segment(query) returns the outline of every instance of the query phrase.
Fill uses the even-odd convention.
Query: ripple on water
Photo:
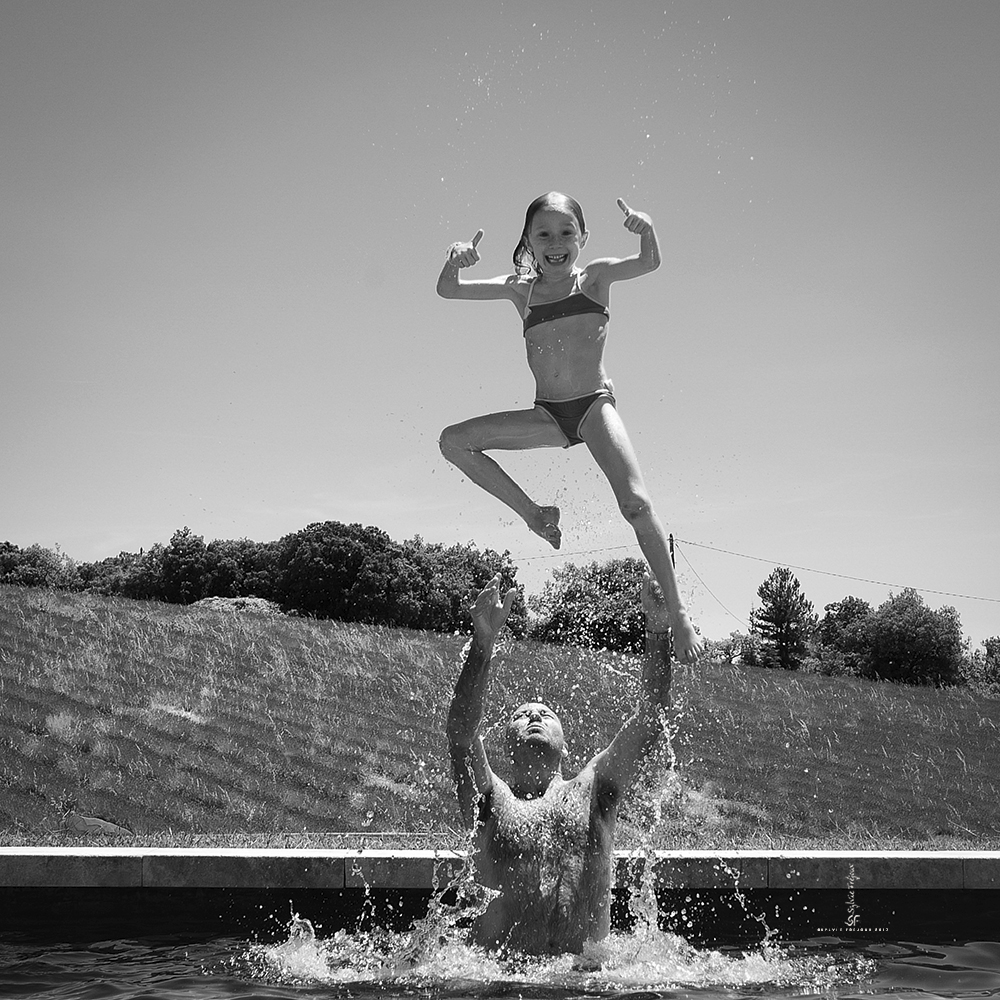
[[[1000,995],[1000,942],[970,942],[962,945],[899,944],[898,949],[908,949],[902,957],[898,954],[880,970],[875,983],[881,988],[896,991],[916,990],[923,994],[951,995],[975,993],[982,995]]]

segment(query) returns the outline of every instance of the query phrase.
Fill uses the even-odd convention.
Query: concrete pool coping
[[[428,889],[445,884],[462,871],[467,853],[453,850],[365,850],[209,848],[190,849],[95,847],[91,848],[0,847],[0,887],[217,888]],[[648,860],[654,863],[659,884],[669,888],[802,890],[819,889],[1000,889],[1000,852],[700,851],[615,852],[617,881],[632,881]]]

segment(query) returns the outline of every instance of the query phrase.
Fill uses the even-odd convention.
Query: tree
[[[118,556],[109,557],[97,562],[80,564],[79,569],[82,582],[86,590],[108,595],[115,595],[137,600],[164,600],[162,573],[163,560],[165,549],[161,543],[156,543],[148,550],[142,550],[138,553],[120,552]]]
[[[763,666],[761,642],[759,635],[742,633],[735,630],[729,633],[728,639],[721,641],[722,655],[722,662],[732,664],[739,664],[749,666]]]
[[[277,541],[259,543],[247,539],[211,541],[208,545],[187,526],[176,531],[166,547],[159,543],[137,554],[127,552],[95,562],[76,565],[63,554],[35,546],[23,551],[9,542],[0,542],[0,583],[81,587],[94,592],[137,599],[190,603],[205,597],[262,597],[319,617],[451,632],[471,630],[470,608],[478,592],[499,572],[503,589],[514,585],[517,571],[509,552],[479,551],[475,545],[427,545],[418,537],[400,545],[376,527],[330,521],[312,524]],[[520,639],[527,631],[527,610],[522,592],[517,593],[507,622],[511,633]]]
[[[204,589],[204,597],[248,597],[253,596],[271,599],[274,592],[274,578],[278,555],[278,545],[274,542],[259,543],[246,538],[234,540],[215,540],[206,545],[206,579]]]
[[[917,685],[951,685],[960,681],[963,656],[963,640],[959,615],[953,607],[944,607],[937,611],[929,609],[915,590],[908,588],[898,595],[892,596],[864,621],[865,649],[862,658],[862,674],[870,678]]]
[[[81,563],[78,568],[85,590],[106,595],[123,595],[128,570],[139,557],[134,554],[122,551],[118,556],[108,557],[98,561]]]
[[[857,631],[858,624],[866,619],[873,612],[870,604],[864,600],[853,596],[849,596],[840,601],[829,604],[824,607],[824,615],[818,626],[819,637],[824,644],[837,648],[843,648],[850,643],[850,636]]]
[[[815,651],[817,661],[826,667],[819,672],[837,674],[857,675],[861,673],[861,665],[867,644],[866,623],[873,610],[868,602],[853,596],[848,596],[842,600],[824,606],[825,613],[818,626],[816,636],[821,647]]]
[[[32,544],[23,550],[8,541],[0,543],[0,582],[18,586],[33,586],[63,589],[78,589],[82,582],[76,563],[56,546],[54,551],[37,544]]]
[[[995,682],[1000,682],[1000,636],[994,636],[983,641],[983,645],[985,653],[985,662],[989,668],[993,673]]]
[[[419,574],[423,584],[419,597],[420,610],[414,627],[444,632],[471,632],[470,608],[479,592],[494,575],[501,574],[501,592],[514,585],[517,570],[507,550],[502,555],[489,549],[480,552],[473,542],[446,547],[440,543],[426,544],[418,535],[402,544],[407,557]],[[506,624],[512,635],[519,638],[525,634],[527,627],[527,613],[523,593],[518,591]]]
[[[642,580],[647,565],[641,560],[632,557],[581,566],[570,563],[555,569],[540,595],[533,600],[532,608],[538,617],[530,630],[531,638],[546,642],[578,645],[619,651],[640,652],[644,647],[645,624],[639,598]]]
[[[977,649],[964,659],[962,670],[963,677],[970,686],[980,692],[994,696],[1000,695],[1000,637],[990,637],[982,642],[983,649]]]
[[[175,532],[163,553],[161,569],[163,599],[171,603],[190,604],[204,597],[208,575],[208,561],[203,537],[195,534],[186,526]]]
[[[763,666],[777,666],[787,670],[797,669],[806,656],[808,639],[817,623],[812,604],[801,591],[799,582],[788,567],[778,567],[762,582],[757,592],[762,607],[750,613],[751,634],[759,635],[762,644]]]
[[[283,604],[320,617],[377,624],[412,626],[419,616],[421,587],[420,575],[406,558],[403,548],[378,528],[328,521],[313,524],[280,540],[275,595]]]
[[[21,552],[18,546],[8,541],[0,542],[0,583],[11,583],[11,577],[21,561]]]

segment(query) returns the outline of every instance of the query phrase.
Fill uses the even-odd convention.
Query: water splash
[[[285,941],[273,945],[251,945],[245,957],[254,979],[295,984],[399,985],[406,993],[416,989],[452,989],[455,983],[496,984],[513,983],[578,990],[613,991],[684,986],[703,987],[820,987],[864,978],[866,969],[857,962],[831,961],[828,955],[797,955],[776,945],[764,919],[754,915],[739,885],[739,873],[720,862],[731,877],[738,901],[748,915],[761,922],[765,940],[750,951],[730,953],[694,948],[684,937],[661,929],[653,850],[650,846],[636,853],[628,911],[632,929],[587,945],[582,954],[536,957],[491,953],[467,942],[467,929],[486,908],[495,892],[476,883],[471,849],[463,869],[447,880],[439,880],[436,867],[428,910],[405,932],[376,927],[370,888],[358,863],[352,869],[364,887],[363,913],[355,928],[319,938],[311,922],[292,910]],[[679,763],[675,745],[684,711],[683,701],[659,717],[664,734],[656,764],[673,773]],[[661,820],[660,799],[654,798],[648,828],[642,830],[643,843],[651,845]],[[638,677],[638,659],[625,655],[622,673]],[[459,655],[463,662],[469,645]]]
[[[838,983],[851,983],[872,978],[878,963],[859,954],[833,961],[828,954],[794,955],[773,944],[742,953],[726,954],[718,950],[695,949],[681,936],[656,929],[656,921],[641,922],[632,933],[613,933],[602,942],[589,944],[582,954],[534,957],[493,954],[468,943],[452,921],[453,913],[438,923],[430,913],[409,932],[392,932],[380,929],[340,931],[325,939],[317,938],[310,922],[295,913],[288,925],[288,939],[277,945],[253,945],[245,958],[257,979],[288,984],[390,984],[408,990],[454,987],[456,983],[529,986],[605,992],[640,989],[690,987],[791,988],[826,989]]]
[[[732,952],[695,948],[683,936],[661,929],[654,848],[649,846],[635,853],[625,874],[631,888],[627,904],[630,930],[615,932],[601,942],[587,944],[582,954],[537,957],[489,952],[468,942],[468,928],[485,910],[495,893],[476,882],[472,849],[459,871],[443,864],[435,867],[428,910],[404,932],[376,927],[370,889],[358,864],[354,869],[365,888],[365,904],[355,930],[341,930],[320,939],[310,921],[292,910],[286,940],[274,945],[252,945],[244,957],[253,979],[286,984],[349,984],[351,990],[411,993],[415,991],[476,993],[508,984],[527,987],[528,996],[550,990],[609,992],[686,987],[760,991],[760,987],[814,991],[871,978],[877,963],[858,954],[834,957],[827,953],[804,954],[777,944],[764,918],[755,914],[740,885],[740,873],[721,858],[717,863],[732,881],[735,897],[747,915],[762,924],[763,941],[750,950]],[[663,713],[663,758],[676,766],[677,717]],[[645,844],[651,845],[661,818],[654,808],[642,834]],[[683,906],[670,926],[685,927]]]
[[[717,864],[721,871],[732,878],[734,896],[746,915],[760,924],[764,932],[761,948],[771,947],[777,932],[769,927],[764,915],[753,911],[750,907],[749,902],[740,885],[740,873],[735,869],[723,858],[719,858]]]

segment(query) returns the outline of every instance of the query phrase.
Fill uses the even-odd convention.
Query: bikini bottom
[[[609,389],[603,389],[596,392],[572,399],[556,401],[536,399],[533,404],[550,415],[562,431],[567,440],[566,448],[583,442],[579,433],[581,425],[596,403],[603,398],[609,399],[612,405],[616,405],[615,397]]]

